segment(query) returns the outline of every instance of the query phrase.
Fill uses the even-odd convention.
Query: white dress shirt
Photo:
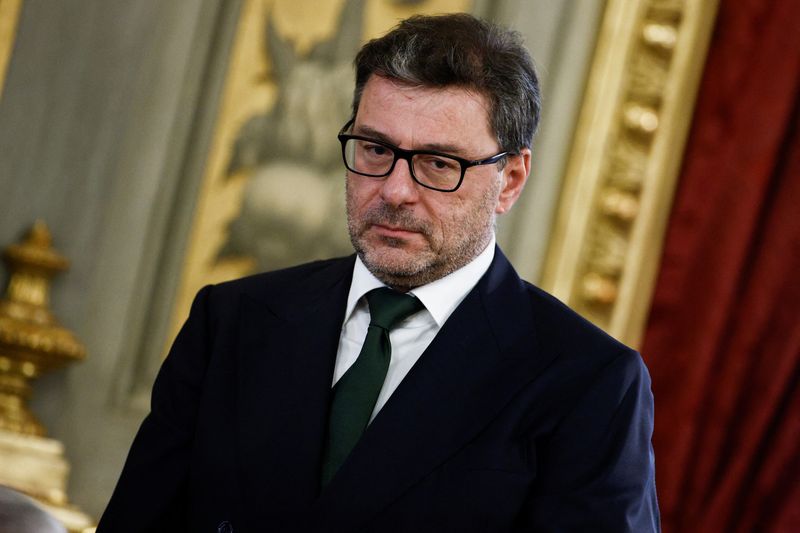
[[[371,417],[374,418],[428,346],[449,317],[488,269],[494,257],[495,239],[494,234],[489,244],[478,256],[465,266],[440,279],[409,291],[423,303],[425,309],[407,318],[389,333],[392,351],[388,372]],[[366,336],[370,318],[369,309],[365,296],[370,290],[386,286],[368,270],[358,257],[355,263],[335,364],[333,384],[337,382],[357,359]]]

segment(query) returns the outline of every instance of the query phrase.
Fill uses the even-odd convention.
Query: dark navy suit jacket
[[[415,532],[530,531],[553,532],[647,532],[659,530],[652,448],[653,405],[648,373],[639,355],[592,326],[554,298],[520,279],[498,248],[492,266],[449,319],[369,427],[329,486],[319,487],[334,363],[355,257],[323,261],[204,288],[196,298],[189,317],[165,361],[154,386],[151,411],[140,428],[115,491],[99,526],[98,533],[127,532]]]

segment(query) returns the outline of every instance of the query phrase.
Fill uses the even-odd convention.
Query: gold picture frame
[[[717,0],[608,0],[569,159],[541,283],[542,287],[621,341],[637,348],[643,336],[659,264],[668,218],[717,8]]]

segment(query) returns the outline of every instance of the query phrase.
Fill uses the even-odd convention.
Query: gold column
[[[68,261],[51,247],[51,236],[45,224],[38,220],[23,243],[9,246],[3,255],[9,267],[10,277],[6,293],[0,301],[0,459],[0,483],[12,487],[33,497],[66,526],[70,532],[82,532],[91,525],[92,520],[76,508],[68,504],[66,489],[69,466],[64,456],[64,448],[61,442],[46,437],[46,430],[26,406],[31,393],[30,382],[45,372],[85,358],[85,349],[72,333],[59,324],[49,309],[49,285],[51,277],[68,267]]]

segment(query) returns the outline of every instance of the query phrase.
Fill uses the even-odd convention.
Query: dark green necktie
[[[321,484],[325,486],[332,478],[363,433],[367,426],[385,378],[391,358],[391,346],[389,336],[389,331],[407,317],[424,308],[423,304],[416,298],[384,287],[370,291],[366,296],[370,311],[370,322],[364,343],[357,359],[334,386]]]

